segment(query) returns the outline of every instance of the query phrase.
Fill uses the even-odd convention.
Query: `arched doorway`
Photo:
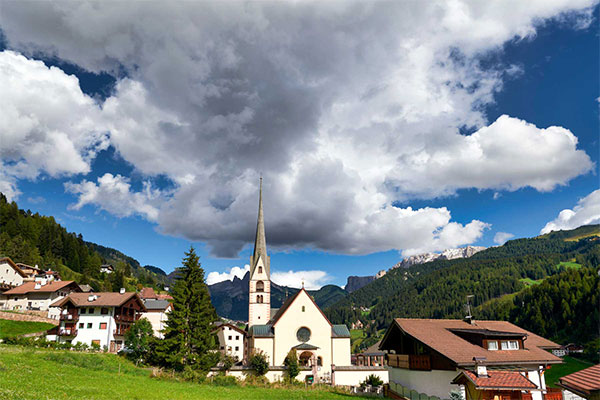
[[[309,351],[305,351],[301,353],[299,357],[299,364],[302,366],[306,367],[310,366],[310,361],[313,354]]]

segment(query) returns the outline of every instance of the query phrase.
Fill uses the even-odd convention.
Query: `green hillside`
[[[32,265],[38,265],[58,271],[64,280],[75,280],[79,283],[89,283],[96,290],[118,290],[120,286],[132,288],[139,283],[145,285],[156,286],[166,281],[166,277],[141,267],[138,261],[116,250],[85,241],[81,235],[70,232],[56,222],[54,218],[19,209],[16,202],[8,202],[6,197],[0,192],[0,256],[7,256],[15,261]],[[117,272],[110,277],[104,276],[100,273],[100,265],[109,263],[117,267]]]
[[[369,319],[374,320],[377,329],[386,328],[395,317],[436,318],[462,318],[465,314],[464,306],[467,295],[474,295],[472,303],[477,306],[497,298],[508,303],[516,294],[530,285],[532,289],[544,286],[546,278],[567,270],[574,271],[577,266],[588,271],[600,265],[600,240],[592,235],[576,241],[564,240],[583,233],[576,229],[572,234],[564,232],[559,238],[542,237],[509,241],[503,246],[488,249],[466,259],[436,261],[406,268],[391,270],[383,277],[354,292],[327,309],[326,313],[334,323],[350,323],[361,317],[360,307],[370,307]],[[567,310],[568,315],[574,320],[574,310]],[[583,325],[573,329],[587,329]]]

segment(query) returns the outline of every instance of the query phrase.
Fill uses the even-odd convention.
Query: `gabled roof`
[[[340,324],[342,325],[332,325],[332,337],[335,338],[351,338],[350,333],[346,325]]]
[[[571,374],[558,379],[559,381],[559,386],[583,397],[583,396],[588,397],[591,393],[600,391],[600,364],[599,364]]]
[[[225,327],[229,327],[245,336],[246,334],[246,332],[238,327],[232,324],[228,323],[221,323],[216,326],[216,327],[212,329],[212,333],[213,332],[220,330],[220,329]]]
[[[303,287],[291,297],[286,300],[279,309],[277,313],[269,322],[273,327],[293,303],[298,296],[303,292],[306,294],[320,312],[325,319],[329,325],[333,326],[329,320],[320,308],[316,303],[310,294],[309,295]]]
[[[170,302],[166,300],[162,300],[149,298],[150,299],[143,299],[144,303],[145,306],[148,311],[162,311],[166,310],[169,306]]]
[[[4,291],[4,295],[16,295],[32,293],[53,293],[60,290],[70,286],[76,291],[81,291],[80,287],[73,281],[52,281],[46,284],[41,286],[39,282],[34,282],[30,281],[5,292]],[[39,289],[36,289],[36,285],[39,285]]]
[[[315,350],[319,349],[319,347],[306,343],[301,343],[301,344],[291,347],[296,350]]]
[[[559,345],[505,321],[476,321],[474,325],[460,320],[438,319],[409,319],[399,318],[394,320],[393,324],[388,328],[379,349],[389,350],[394,348],[390,333],[396,328],[444,356],[459,366],[470,366],[475,364],[474,357],[484,358],[484,364],[489,365],[548,363],[559,363],[563,361],[559,358],[544,350],[547,349],[559,348]],[[477,328],[505,332],[514,332],[527,337],[524,343],[524,349],[514,350],[489,350],[466,340],[451,330],[458,329],[472,329]]]
[[[95,293],[72,293],[62,299],[55,302],[50,306],[55,307],[61,307],[70,302],[74,307],[83,307],[92,306],[96,307],[100,306],[113,307],[118,307],[122,305],[132,298],[136,297],[143,309],[146,309],[143,302],[137,293],[131,292],[127,292],[122,294],[117,292],[99,292]],[[95,296],[95,300],[89,301],[89,296]]]
[[[479,376],[473,372],[465,370],[451,382],[454,384],[464,383],[465,379],[473,383],[476,389],[485,390],[501,389],[506,390],[518,390],[537,389],[537,386],[531,381],[519,372],[515,371],[487,371],[487,376]]]
[[[18,274],[25,278],[25,277],[29,276],[19,268],[16,263],[15,263],[8,257],[2,257],[4,258],[0,258],[0,264],[5,263],[9,264]]]
[[[149,287],[144,287],[140,290],[139,294],[142,299],[158,299],[158,295],[155,292],[153,288]]]

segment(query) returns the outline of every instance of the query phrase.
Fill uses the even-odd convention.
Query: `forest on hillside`
[[[0,256],[7,256],[15,261],[31,265],[38,265],[45,269],[57,270],[64,279],[75,280],[79,283],[90,283],[95,290],[117,290],[128,285],[140,284],[153,286],[160,282],[157,275],[140,267],[137,261],[115,250],[84,241],[82,235],[69,232],[51,217],[46,216],[19,209],[17,202],[8,202],[6,197],[0,192]],[[116,268],[116,272],[109,277],[100,274],[100,265],[111,262]]]
[[[386,328],[395,317],[432,318],[462,318],[465,314],[466,295],[473,295],[472,304],[480,305],[507,294],[517,293],[525,289],[528,282],[541,280],[567,271],[568,267],[560,263],[574,260],[581,267],[581,271],[594,271],[600,264],[600,241],[596,236],[574,241],[566,241],[561,238],[538,238],[513,240],[502,246],[488,249],[466,259],[434,261],[404,269],[394,269],[385,276],[358,290],[327,309],[326,313],[332,322],[349,324],[357,320],[372,321],[372,330]],[[531,316],[542,315],[548,317],[550,309],[554,312],[561,307],[563,302],[557,300],[561,305],[552,309],[544,308],[544,303],[529,301],[530,310],[509,310],[501,314],[488,310],[485,315],[474,315],[477,319],[507,319],[517,323],[521,322],[535,332],[551,338],[561,338],[558,330],[541,324],[536,328],[536,322],[526,323],[538,319]],[[596,330],[590,330],[588,325],[573,326],[577,332],[568,337],[579,340],[591,340],[589,332],[597,334]],[[577,307],[564,307],[564,321],[575,321],[581,310]],[[591,285],[591,289],[598,291],[598,286]],[[574,305],[577,300],[566,300]],[[369,309],[368,315],[363,311],[365,307]],[[591,323],[597,317],[597,309]],[[546,289],[547,284],[538,286]],[[581,294],[581,299],[588,295]]]

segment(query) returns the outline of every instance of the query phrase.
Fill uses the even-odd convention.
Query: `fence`
[[[436,396],[430,396],[426,394],[418,392],[407,387],[405,387],[400,384],[390,381],[389,385],[389,389],[399,395],[408,399],[413,400],[443,400]]]

